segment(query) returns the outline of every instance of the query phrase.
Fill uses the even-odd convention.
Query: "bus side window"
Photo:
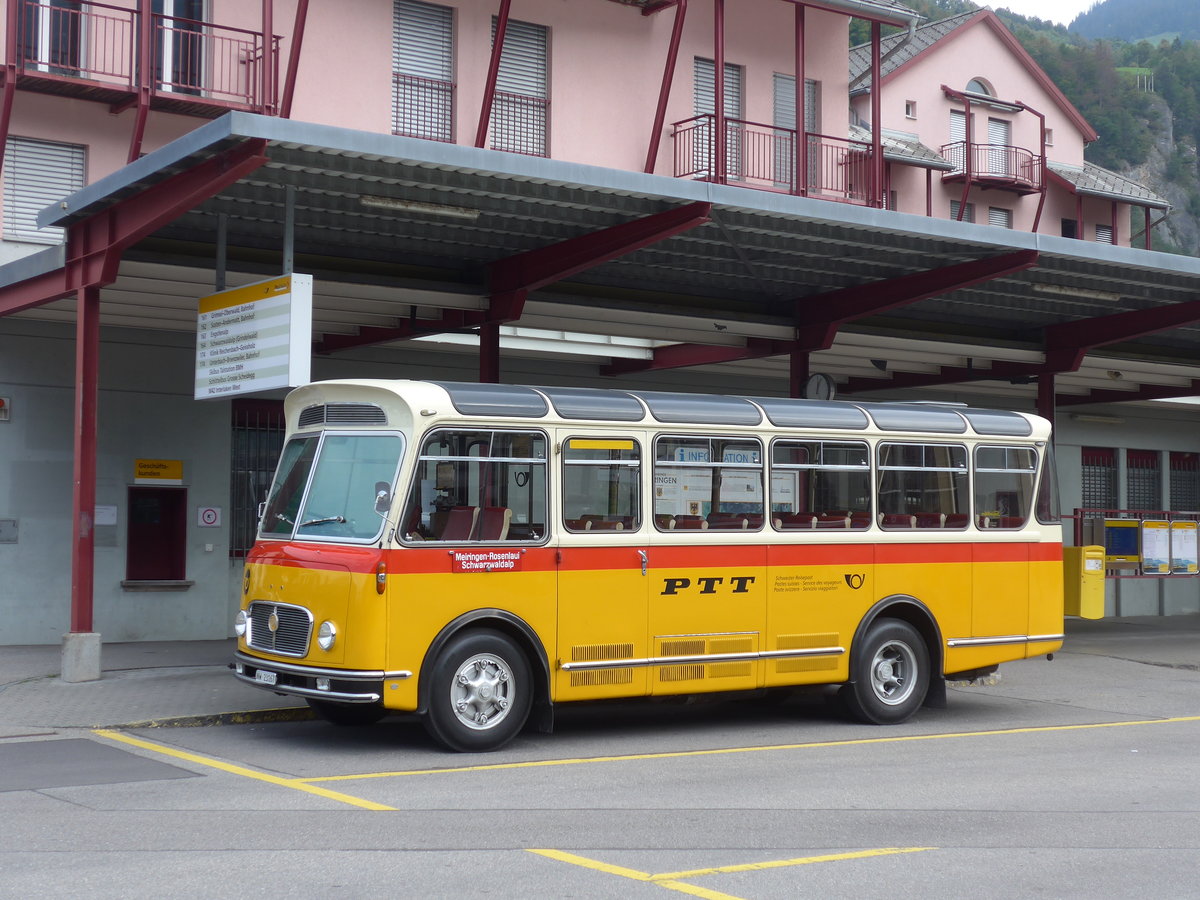
[[[562,504],[563,526],[569,532],[612,533],[640,530],[641,518],[640,484],[641,462],[640,447],[635,440],[627,438],[573,437],[563,442],[563,471]]]
[[[546,436],[540,432],[493,430],[443,430],[430,433],[420,451],[416,475],[402,518],[404,539],[411,541],[476,542],[529,542],[542,540],[546,534],[547,508],[546,479]]]
[[[975,506],[979,528],[1020,529],[1028,521],[1034,498],[1034,487],[1037,463],[1036,451],[1027,447],[978,446],[975,451]]]
[[[960,517],[968,513],[968,477],[966,448],[960,445],[881,442],[878,446],[878,481],[879,525],[886,530],[907,530],[919,528],[942,528],[954,521],[953,527],[962,527]]]

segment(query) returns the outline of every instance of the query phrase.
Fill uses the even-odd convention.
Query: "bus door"
[[[563,430],[559,436],[561,471],[561,518],[558,524],[559,533],[557,661],[554,687],[556,700],[574,700],[645,695],[647,676],[644,660],[650,655],[647,638],[648,559],[641,487],[642,443],[634,438],[580,434]]]
[[[762,683],[762,666],[758,654],[765,649],[766,557],[762,444],[756,439],[663,434],[655,440],[654,509],[655,544],[649,552],[650,596],[649,618],[651,654],[662,662],[651,669],[650,694],[673,694],[756,688]]]

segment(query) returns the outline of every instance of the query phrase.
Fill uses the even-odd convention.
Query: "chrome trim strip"
[[[763,651],[744,653],[694,655],[607,660],[584,662],[565,662],[559,661],[558,666],[562,671],[577,671],[643,667],[720,662],[754,661],[762,659],[778,659],[841,655],[846,652],[844,647],[827,647],[803,649]]]
[[[277,693],[352,703],[374,703],[381,700],[381,695],[375,692],[361,693],[349,693],[319,690],[291,685],[269,685],[256,681],[253,677],[234,672],[235,678],[246,684]]]
[[[1009,645],[1061,641],[1065,638],[1063,634],[1054,635],[1016,635],[997,637],[965,638],[949,639],[945,642],[948,648]]]
[[[414,674],[408,670],[360,670],[338,669],[313,666],[306,666],[263,659],[249,655],[240,650],[235,652],[235,660],[255,667],[288,674],[315,677],[330,677],[342,680],[363,681],[376,681],[394,679],[408,679]]]

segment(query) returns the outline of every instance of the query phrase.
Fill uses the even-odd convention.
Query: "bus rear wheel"
[[[530,712],[533,690],[531,670],[524,652],[507,636],[492,630],[475,630],[454,636],[439,654],[432,667],[428,708],[423,723],[434,740],[446,749],[465,752],[484,752],[498,749],[513,739],[522,729]]]
[[[922,637],[913,626],[901,620],[884,618],[876,621],[868,629],[853,664],[852,679],[841,691],[850,712],[856,719],[869,724],[895,724],[907,720],[921,707],[928,691],[931,676],[928,650]]]

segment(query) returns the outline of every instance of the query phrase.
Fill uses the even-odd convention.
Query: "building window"
[[[1082,447],[1081,452],[1081,502],[1084,509],[1115,510],[1118,506],[1117,477],[1117,461],[1115,448]]]
[[[80,145],[58,143],[13,136],[7,142],[4,163],[4,238],[8,240],[45,244],[58,244],[64,241],[64,229],[56,227],[38,228],[37,213],[84,187],[85,148]]]
[[[969,93],[992,97],[996,96],[993,87],[985,79],[976,77],[972,79],[967,83],[966,90]]]
[[[132,486],[128,489],[128,508],[126,581],[182,581],[186,578],[187,489],[182,487]]]
[[[1200,512],[1200,454],[1193,452],[1171,452],[1169,456],[1170,476],[1170,508],[1174,511]]]
[[[412,0],[395,0],[393,20],[393,112],[392,129],[394,134],[448,142],[453,142],[453,10],[448,7]]]
[[[205,5],[204,0],[154,0],[152,10],[155,16],[155,27],[162,30],[155,48],[155,72],[161,90],[177,93],[199,94],[204,84],[205,65],[204,52],[206,37],[204,29]]]
[[[1045,131],[1045,146],[1054,146],[1054,134],[1053,129],[1047,128]]]
[[[1161,510],[1161,495],[1160,452],[1151,450],[1135,450],[1131,449],[1126,451],[1127,506],[1131,509],[1148,510]]]
[[[1062,218],[1061,221],[1061,236],[1074,239],[1078,237],[1078,225],[1075,219]]]
[[[1114,244],[1114,233],[1113,228],[1109,225],[1098,225],[1095,226],[1095,241],[1101,243]]]
[[[693,146],[693,160],[696,171],[703,177],[718,177],[723,174],[729,179],[739,179],[742,175],[741,148],[745,139],[745,125],[741,120],[743,113],[743,66],[727,63],[724,67],[724,114],[726,118],[725,131],[725,173],[712,172],[715,122],[704,125]],[[714,116],[716,111],[715,86],[715,61],[697,57],[694,61],[694,113],[698,116]]]
[[[23,5],[24,27],[20,34],[19,55],[28,68],[37,71],[65,75],[79,75],[83,69],[82,49],[83,13],[77,0],[27,0]]]
[[[796,176],[795,145],[796,104],[795,89],[795,76],[781,73],[773,73],[773,123],[775,130],[772,136],[774,175],[775,185],[791,191]],[[808,186],[816,184],[818,176],[819,156],[816,151],[820,140],[814,136],[819,132],[819,84],[811,79],[805,79],[804,116],[804,136],[809,141],[808,174]],[[741,68],[726,64],[726,106],[741,105]],[[698,86],[701,78],[706,79],[706,88],[709,93],[707,111],[711,112],[715,101],[711,96],[713,62],[706,60],[696,60],[708,67],[704,73],[698,64],[696,72]],[[730,103],[731,92],[735,98],[735,104]],[[701,95],[698,90],[696,97],[699,105]]]
[[[491,149],[544,157],[549,155],[548,138],[549,93],[548,86],[548,30],[545,26],[510,20],[507,25],[501,56],[491,119]],[[498,22],[493,16],[493,42]]]
[[[910,100],[905,100],[905,117],[909,119],[915,119],[917,116],[917,105],[916,101]]]
[[[960,200],[950,200],[950,219],[973,223],[975,220],[975,208],[973,203],[969,202],[963,208]],[[960,210],[962,214],[960,219]]]
[[[988,225],[1010,229],[1013,227],[1013,211],[1009,209],[990,207],[988,211]]]
[[[284,441],[285,421],[281,401],[261,401],[246,399],[235,399],[232,408],[231,434],[232,442],[230,491],[230,557],[244,558],[255,542],[258,524],[258,505],[266,499]]]

